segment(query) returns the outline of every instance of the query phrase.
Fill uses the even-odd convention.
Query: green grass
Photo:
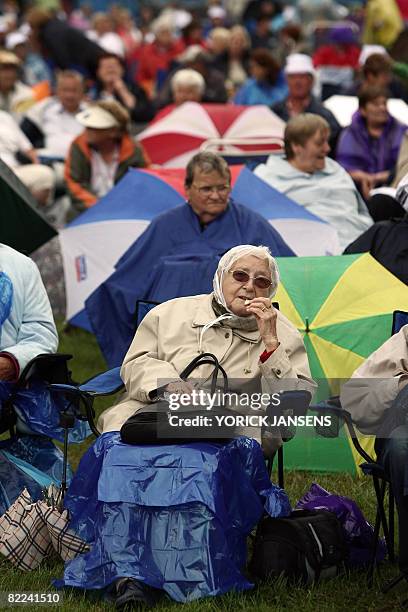
[[[385,612],[402,609],[401,602],[408,597],[408,588],[403,584],[387,595],[380,593],[383,582],[395,576],[398,571],[397,566],[385,563],[376,575],[373,589],[367,589],[365,572],[352,572],[310,587],[288,585],[281,579],[244,594],[231,593],[221,597],[206,599],[183,605],[183,612],[213,612],[217,611],[234,612],[255,610],[260,612],[285,611],[324,612],[346,610],[350,612],[370,611]],[[355,479],[350,474],[314,474],[302,472],[290,472],[285,474],[287,491],[293,504],[306,491],[314,480],[330,491],[353,498],[359,505],[370,522],[374,521],[375,497],[369,478]],[[32,572],[26,573],[16,570],[6,561],[0,561],[0,592],[18,592],[25,591],[48,592],[54,590],[51,584],[52,579],[62,577],[63,563],[57,559],[51,559]],[[93,336],[75,328],[65,334],[60,327],[61,339],[59,351],[75,354],[72,366],[74,378],[82,381],[105,369],[105,364]],[[58,605],[58,610],[79,612],[84,611],[114,610],[113,606],[102,602],[94,594],[88,595],[75,591],[63,591],[63,604]],[[75,468],[81,456],[92,440],[82,444],[70,446],[70,463]],[[180,605],[169,601],[161,604],[158,608],[160,612],[180,609]],[[112,398],[102,398],[97,405],[98,414],[113,403]],[[39,606],[23,606],[27,610],[37,610]]]

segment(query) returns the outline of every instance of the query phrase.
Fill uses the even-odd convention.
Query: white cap
[[[225,19],[226,15],[226,12],[224,8],[220,6],[211,6],[208,10],[207,15],[212,19]]]
[[[5,44],[6,49],[11,50],[12,50],[17,46],[21,44],[23,44],[27,42],[27,36],[23,34],[24,33],[18,31],[14,31],[7,35],[6,39]]]
[[[368,58],[370,56],[374,54],[379,54],[389,56],[386,50],[383,46],[379,45],[363,45],[359,58],[358,62],[360,66],[363,66]]]
[[[295,74],[309,74],[315,77],[315,71],[311,57],[305,54],[298,53],[294,53],[287,57],[285,66],[284,73],[288,75]]]
[[[77,121],[82,125],[89,128],[100,129],[107,129],[115,127],[120,127],[119,123],[113,115],[106,110],[98,106],[94,105],[78,113],[76,116]]]

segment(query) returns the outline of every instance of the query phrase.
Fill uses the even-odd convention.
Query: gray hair
[[[171,88],[174,93],[178,86],[190,87],[198,90],[199,93],[202,94],[205,88],[205,81],[202,75],[198,71],[188,68],[182,69],[176,72],[171,79]]]
[[[293,159],[295,155],[291,145],[296,144],[304,146],[309,139],[317,132],[326,132],[330,133],[330,127],[327,121],[321,116],[311,113],[302,113],[289,120],[286,126],[284,134],[284,144],[286,157],[288,160]]]
[[[61,82],[62,81],[66,79],[74,79],[79,83],[80,83],[83,88],[85,88],[85,80],[83,76],[78,72],[75,70],[67,69],[65,70],[61,70],[57,72],[56,77],[56,85],[58,86]]]
[[[196,168],[206,174],[215,171],[228,181],[229,185],[231,181],[231,175],[229,167],[226,161],[220,156],[211,152],[200,152],[192,157],[186,168],[185,187],[189,188],[192,184],[194,179],[194,172]]]
[[[242,257],[249,255],[256,257],[263,260],[267,260],[271,276],[270,299],[274,296],[277,290],[279,283],[279,272],[277,264],[271,253],[269,248],[265,246],[243,245],[239,245],[232,248],[223,255],[220,260],[213,279],[213,284],[215,299],[226,308],[225,300],[222,289],[224,276],[231,268],[236,261]]]

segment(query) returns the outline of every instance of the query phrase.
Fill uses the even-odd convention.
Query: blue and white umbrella
[[[119,184],[96,205],[85,212],[59,232],[64,265],[67,299],[67,319],[73,324],[89,329],[89,324],[84,309],[84,302],[92,292],[114,272],[116,263],[147,227],[151,220],[158,215],[183,203],[182,187],[185,169],[163,169],[147,171],[130,170]],[[339,253],[338,237],[335,229],[264,182],[246,168],[232,166],[233,185],[232,196],[234,200],[261,214],[271,223],[297,255],[322,255]]]

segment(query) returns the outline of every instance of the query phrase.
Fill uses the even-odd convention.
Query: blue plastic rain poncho
[[[291,511],[286,493],[270,483],[260,446],[252,439],[241,437],[224,446],[207,443],[195,443],[172,446],[132,446],[121,443],[119,432],[103,434],[83,457],[68,492],[65,503],[72,515],[71,525],[91,546],[91,550],[66,564],[62,585],[93,589],[103,589],[120,577],[132,577],[154,587],[162,589],[176,601],[184,602],[211,595],[219,595],[229,590],[245,590],[252,586],[242,574],[246,561],[246,538],[266,510],[271,516],[285,516]]]

